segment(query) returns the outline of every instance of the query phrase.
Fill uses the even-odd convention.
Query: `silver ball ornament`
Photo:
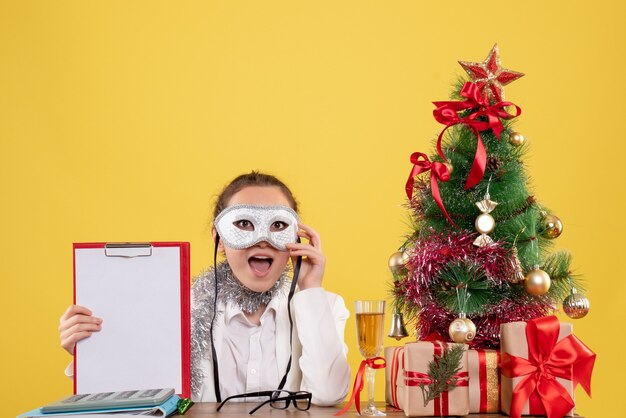
[[[582,318],[587,315],[590,309],[590,303],[588,299],[585,295],[577,293],[576,289],[572,289],[572,293],[568,296],[567,296],[563,302],[563,310],[565,314],[569,317],[573,319],[578,319]]]

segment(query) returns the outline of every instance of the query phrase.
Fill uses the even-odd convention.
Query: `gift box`
[[[560,323],[555,316],[538,318],[527,322],[514,322],[501,325],[501,410],[514,418],[523,415],[546,415],[550,418],[559,418],[565,416],[573,416],[575,403],[573,399],[575,386],[580,383],[590,395],[591,376],[596,355],[577,338],[572,333],[572,325],[568,323]]]
[[[404,368],[403,378],[398,381],[398,393],[403,392],[403,409],[407,417],[424,416],[463,416],[469,414],[468,374],[467,361],[467,352],[465,344],[460,363],[460,370],[453,376],[456,385],[448,391],[443,391],[441,395],[425,404],[425,395],[419,384],[427,386],[434,382],[428,374],[430,362],[436,361],[435,355],[441,356],[445,347],[451,347],[457,344],[449,344],[439,341],[419,341],[405,345],[403,355]]]
[[[469,413],[497,413],[500,409],[500,351],[496,350],[482,349],[472,349],[467,351],[468,361],[469,385]]]
[[[387,403],[397,409],[403,409],[403,405],[404,391],[398,391],[398,385],[399,379],[403,379],[403,363],[404,347],[386,347],[384,353],[386,364],[385,372],[386,378],[386,389],[385,394]]]

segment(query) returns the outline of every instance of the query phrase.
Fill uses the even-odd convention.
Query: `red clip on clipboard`
[[[184,242],[155,242],[151,243],[74,243],[74,303],[89,308],[94,315],[103,319],[102,330],[77,343],[74,360],[74,393],[89,393],[146,389],[158,387],[174,387],[176,393],[184,397],[190,397],[190,303],[189,299],[190,273],[190,245]]]

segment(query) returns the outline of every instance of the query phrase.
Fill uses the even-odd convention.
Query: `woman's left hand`
[[[299,288],[303,290],[308,288],[321,287],[325,268],[326,259],[322,252],[322,247],[320,238],[318,233],[310,227],[299,222],[298,236],[307,240],[309,243],[297,243],[285,244],[290,253],[294,267],[298,256],[302,256],[303,258],[298,281]]]

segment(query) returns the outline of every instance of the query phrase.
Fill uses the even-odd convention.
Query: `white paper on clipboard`
[[[102,330],[77,343],[75,358],[75,393],[87,393],[173,387],[178,395],[189,396],[189,243],[150,243],[148,247],[135,246],[131,244],[105,248],[105,244],[74,244],[75,292],[75,303],[89,308],[94,315],[103,319]]]

